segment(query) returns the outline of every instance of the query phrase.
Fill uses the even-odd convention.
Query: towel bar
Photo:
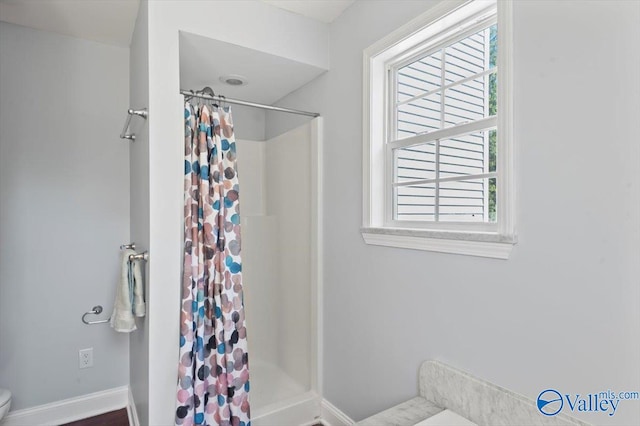
[[[129,255],[129,261],[140,260],[147,261],[148,259],[148,253],[146,250],[145,252]]]
[[[91,325],[104,323],[108,323],[110,320],[110,318],[105,320],[89,321],[86,320],[85,317],[90,314],[98,315],[102,313],[103,309],[102,305],[98,305],[93,307],[91,311],[89,311],[85,312],[82,316],[82,322],[87,325]]]
[[[82,322],[87,325],[92,325],[97,324],[106,323],[110,322],[110,318],[104,320],[90,321],[86,321],[86,316],[91,314],[94,315],[100,315],[103,311],[103,307],[100,305],[96,305],[89,311],[85,312],[82,316]],[[128,255],[129,262],[136,260],[148,261],[148,251],[145,252]],[[121,250],[128,249],[135,249],[135,243],[130,243],[128,244],[122,244],[120,247]]]
[[[146,261],[148,260],[148,253],[146,250],[145,252],[132,254],[128,257],[129,261],[141,260]],[[136,245],[132,242],[133,243],[119,245],[121,250],[127,249],[134,250],[135,250]]]

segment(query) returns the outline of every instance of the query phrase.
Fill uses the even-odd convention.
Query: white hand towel
[[[136,317],[144,317],[146,312],[145,306],[144,291],[144,283],[142,277],[142,268],[145,262],[142,259],[133,261],[131,266],[133,273],[130,275],[133,279],[132,287],[133,289],[133,305],[132,309],[133,313]]]
[[[113,312],[111,316],[110,323],[111,327],[116,331],[121,332],[130,332],[136,329],[135,321],[132,309],[132,300],[130,290],[130,278],[129,255],[136,253],[132,250],[126,249],[122,251],[121,272],[120,281],[117,286]]]

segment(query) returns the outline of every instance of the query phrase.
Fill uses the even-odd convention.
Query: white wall
[[[108,317],[113,305],[115,286],[119,276],[119,245],[129,239],[129,146],[118,138],[128,105],[128,49],[34,30],[1,22],[0,30],[0,387],[10,389],[14,396],[12,409],[20,409],[128,384],[128,336],[113,332],[107,324],[88,326],[81,323],[81,315],[99,303],[105,310],[103,317]],[[78,349],[94,347],[94,368],[78,370]]]
[[[149,1],[149,194],[150,215],[149,220],[149,295],[150,305],[147,325],[149,329],[149,423],[156,425],[172,424],[174,418],[179,326],[180,275],[182,254],[180,249],[183,223],[182,171],[184,130],[181,122],[175,119],[183,114],[183,98],[179,93],[179,31],[184,31],[265,52],[327,69],[327,29],[325,25],[276,8],[259,1],[219,1],[213,2],[191,1]]]
[[[252,216],[262,216],[266,214],[266,193],[267,189],[266,166],[266,144],[264,140],[245,140],[236,138],[236,147],[239,160],[237,166],[238,176],[241,177],[243,204],[241,213],[243,217]],[[237,122],[234,113],[234,123]]]
[[[609,1],[551,2],[517,0],[514,5],[515,49],[515,134],[518,151],[518,243],[509,261],[505,261],[364,245],[361,235],[362,50],[436,2],[358,1],[330,26],[330,72],[279,102],[290,107],[321,112],[325,118],[324,158],[325,272],[324,375],[325,397],[357,420],[416,395],[417,370],[423,359],[439,359],[533,398],[549,386],[568,393],[585,393],[603,390],[638,390],[640,386],[640,244],[640,147],[638,143],[640,108],[640,2]],[[621,402],[616,415],[586,414],[580,417],[595,424],[640,424],[639,402]],[[268,113],[267,138],[295,126],[289,117]]]
[[[277,362],[280,368],[302,385],[309,390],[311,378],[311,339],[315,337],[310,334],[312,317],[311,300],[311,239],[312,235],[311,222],[311,198],[312,194],[311,181],[311,126],[307,124],[268,141],[266,149],[267,213],[275,217],[276,239],[268,247],[277,250],[276,312],[277,350]]]
[[[130,240],[136,243],[136,250],[140,252],[149,249],[150,232],[149,177],[149,140],[148,123],[136,117],[132,121],[132,130],[136,135],[136,141],[130,143],[130,159],[129,168],[131,176],[130,187],[130,225],[131,229]],[[148,1],[141,1],[130,48],[130,65],[129,69],[130,87],[130,106],[136,109],[149,107],[148,33]],[[141,425],[149,424],[149,331],[146,318],[136,320],[138,330],[130,334],[130,352],[129,356],[130,368],[130,385],[138,417]],[[149,296],[149,280],[145,279],[148,312],[151,306]]]
[[[272,247],[277,238],[276,229],[276,217],[266,215],[267,196],[266,149],[267,144],[263,141],[236,140],[238,159],[237,169],[241,188],[241,195],[243,287],[244,301],[247,329],[251,330],[249,351],[251,359],[251,379],[252,391],[257,387],[255,372],[258,360],[277,365],[277,352],[279,330],[276,325],[278,309],[277,291],[278,279],[277,272],[278,250],[265,250],[265,247]],[[255,415],[256,402],[254,398],[251,404]],[[234,115],[234,122],[238,122]]]
[[[265,141],[266,115],[265,110],[237,105],[229,105],[231,109],[234,122],[234,131],[235,137],[253,141]]]
[[[245,310],[249,335],[249,349],[251,362],[252,410],[255,419],[269,404],[311,389],[313,368],[312,352],[316,335],[312,333],[312,316],[315,312],[311,307],[312,272],[311,257],[312,250],[311,207],[312,203],[311,162],[311,125],[305,125],[265,142],[249,141],[237,141],[238,157],[238,170],[241,188],[243,277]],[[274,375],[275,370],[286,373],[288,380],[295,379],[295,384],[286,381],[284,376]]]

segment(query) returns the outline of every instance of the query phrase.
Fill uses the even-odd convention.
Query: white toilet
[[[0,423],[2,423],[2,419],[6,416],[9,411],[11,403],[11,394],[8,390],[4,389],[0,389]]]

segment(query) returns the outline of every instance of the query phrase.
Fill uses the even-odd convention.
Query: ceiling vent
[[[235,86],[243,86],[248,84],[246,77],[240,75],[234,74],[228,74],[230,75],[225,75],[220,77],[220,81],[228,85]]]

